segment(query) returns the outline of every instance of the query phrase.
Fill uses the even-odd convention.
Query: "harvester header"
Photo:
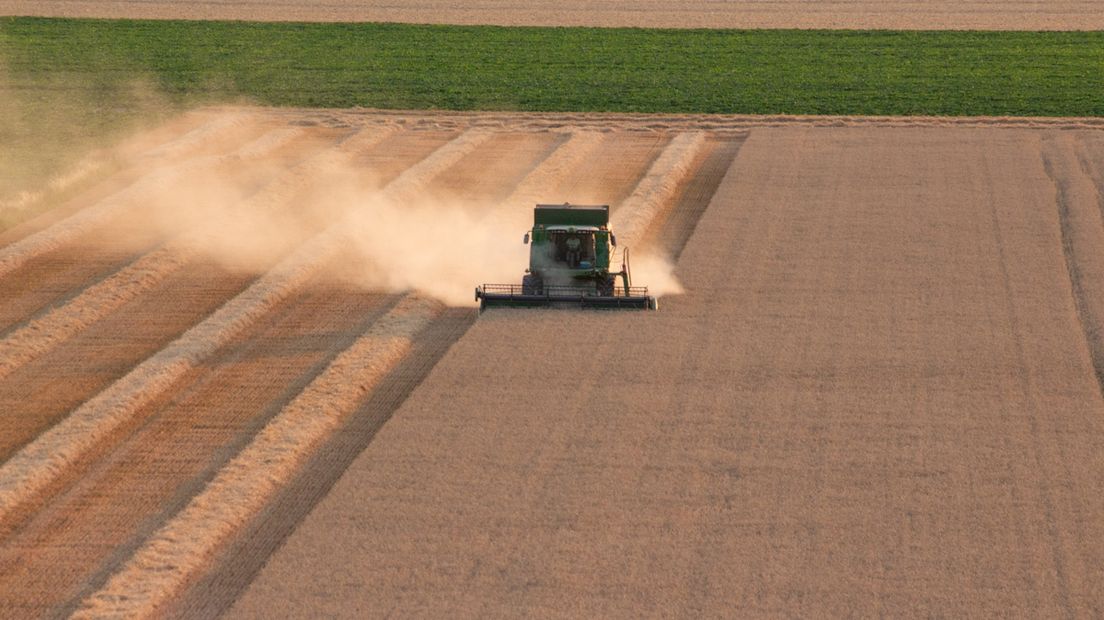
[[[609,205],[573,205],[565,203],[560,205],[540,204],[535,206],[533,228],[523,236],[523,242],[530,245],[530,263],[520,285],[508,284],[485,284],[475,289],[475,297],[481,310],[493,306],[537,307],[559,305],[577,305],[581,307],[657,309],[657,300],[648,294],[647,287],[632,287],[628,248],[621,251],[621,271],[610,271],[611,260],[615,258],[616,237],[609,228]],[[621,277],[621,287],[616,281]]]

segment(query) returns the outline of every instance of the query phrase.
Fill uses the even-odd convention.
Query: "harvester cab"
[[[565,205],[538,204],[535,208],[533,228],[523,236],[523,242],[530,246],[530,262],[521,284],[485,284],[475,289],[475,297],[482,310],[492,306],[536,307],[559,305],[572,305],[595,308],[616,308],[657,309],[657,300],[648,294],[647,287],[632,287],[628,248],[620,251],[621,271],[612,271],[611,264],[616,262],[616,237],[609,228],[609,205]]]

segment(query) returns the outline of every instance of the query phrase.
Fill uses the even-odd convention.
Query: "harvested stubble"
[[[477,614],[698,615],[714,610],[802,615],[1070,615],[1095,613],[1102,566],[1101,401],[1091,362],[1101,337],[1091,318],[1096,308],[1103,142],[1093,120],[771,119],[754,128],[679,261],[689,292],[653,314],[488,313],[460,340],[237,602],[239,615],[389,613],[414,610],[433,615]],[[141,463],[151,473],[171,462],[157,447],[188,440],[189,432],[171,428],[180,406],[142,426],[142,438],[115,450],[95,481],[55,497],[18,535],[20,550],[4,549],[3,558],[62,558],[79,544],[83,560],[41,571],[70,578],[18,576],[22,583],[96,583],[109,573],[132,576],[173,564],[159,587],[134,589],[133,600],[90,598],[87,613],[140,608],[177,589],[184,573],[207,570],[237,526],[207,519],[219,513],[237,525],[249,518],[216,494],[244,486],[212,486],[206,501],[191,502],[198,483],[155,518],[157,498],[120,526],[104,495],[125,497],[134,458],[157,451],[162,461]],[[745,130],[755,119],[587,117],[422,114],[410,116],[452,130],[471,122],[560,133],[605,123],[623,130],[646,122],[651,132],[612,133],[565,141],[518,185],[575,189],[663,214],[638,199],[668,194],[645,170],[679,171],[675,154],[691,132]],[[286,326],[312,320],[295,296],[265,317],[294,305],[294,317],[239,337],[280,339]],[[88,591],[73,594],[5,593],[38,610],[77,604]],[[356,398],[339,382],[310,392],[324,405]],[[255,359],[212,382],[220,392],[265,363]],[[105,538],[74,544],[102,518],[126,553]],[[309,119],[388,119],[388,114],[318,111]],[[208,381],[203,365],[192,365],[188,380]],[[183,381],[161,396],[170,400],[190,389]],[[258,478],[246,487],[273,496]],[[210,525],[210,540],[187,534]],[[609,157],[631,142],[627,160]]]
[[[570,173],[583,167],[587,161],[591,159],[606,135],[598,132],[583,131],[571,133],[566,142],[561,145],[523,180],[507,198],[500,202],[497,213],[508,216],[502,227],[517,225],[522,226],[531,223],[531,214],[529,210],[532,205],[550,200],[552,194]]]
[[[127,617],[152,617],[209,562],[225,539],[262,509],[272,494],[294,474],[301,462],[311,454],[320,442],[337,428],[354,407],[410,349],[413,339],[443,307],[437,302],[411,295],[404,298],[348,349],[339,355],[302,393],[277,415],[235,459],[223,468],[211,483],[136,552],[100,591],[87,598],[75,618]]]
[[[0,467],[0,520],[19,505],[31,498],[62,474],[66,468],[130,418],[144,405],[166,390],[180,377],[311,278],[322,264],[348,244],[346,225],[338,222],[300,247],[297,251],[209,317],[85,404],[23,448]],[[488,139],[490,134],[483,132],[468,132],[441,147],[420,163],[406,170],[383,191],[387,197],[396,200],[416,194],[419,188]]]

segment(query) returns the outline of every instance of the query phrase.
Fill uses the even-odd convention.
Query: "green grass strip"
[[[257,103],[281,106],[366,107],[416,109],[782,114],[1104,116],[1104,32],[1044,32],[693,30],[439,26],[387,24],[322,24],[1,18],[0,53],[13,79],[26,83],[49,78],[51,84],[107,93],[132,76],[144,76],[177,101],[214,101],[245,97]]]

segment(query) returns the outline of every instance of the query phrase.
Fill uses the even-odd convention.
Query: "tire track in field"
[[[1076,149],[1076,156],[1082,173],[1092,182],[1095,193],[1097,197],[1097,205],[1101,215],[1102,222],[1104,222],[1104,171],[1097,169],[1091,161],[1091,155],[1088,151],[1088,146],[1083,139],[1078,138],[1075,143]]]
[[[185,373],[297,290],[315,274],[322,264],[339,252],[347,242],[345,222],[339,221],[323,232],[315,236],[252,285],[166,347],[77,409],[62,421],[27,445],[0,467],[0,521],[62,475],[67,467],[135,415],[140,408],[168,389]],[[438,149],[390,183],[384,191],[395,201],[414,196],[418,189],[491,137],[486,132],[467,132]]]
[[[1056,515],[1054,493],[1046,482],[1055,478],[1043,449],[1061,450],[1061,441],[1054,442],[1058,447],[1044,446],[1044,434],[1041,429],[1038,389],[1034,383],[1024,343],[1024,332],[1013,294],[1013,279],[1009,267],[1010,243],[1006,242],[1001,227],[1000,213],[995,203],[989,202],[992,235],[995,242],[1000,285],[1003,290],[1003,306],[1018,368],[1014,376],[1022,398],[1028,403],[1027,428],[1033,440],[1030,444],[1032,464],[1041,474],[1036,484],[1041,502],[1040,517],[1044,524],[1056,586],[1056,592],[1060,607],[1071,617],[1069,555],[1065,551],[1063,536]],[[1073,283],[1080,280],[1071,270],[1069,256],[1065,254],[1066,234],[1060,230],[1067,274],[1070,278],[1071,294],[1074,298],[1075,319],[1084,331],[1084,325]],[[1064,229],[1068,224],[1062,221],[1068,214],[1063,205],[1065,201],[1058,188],[1062,186],[1055,180],[1056,199],[1059,209],[1059,228]],[[1050,180],[1055,181],[1048,157],[1044,153],[1041,157],[1042,166]]]
[[[342,354],[258,434],[254,441],[226,466],[188,506],[143,545],[119,572],[98,592],[88,598],[73,617],[88,618],[111,616],[136,617],[153,615],[184,587],[234,531],[261,510],[278,487],[287,482],[307,455],[340,425],[347,414],[412,349],[414,339],[443,309],[441,303],[409,295]]]
[[[1043,169],[1053,188],[1063,255],[1075,317],[1095,379],[1099,408],[1104,405],[1104,239],[1104,197],[1073,135],[1043,135],[1040,153]],[[1085,552],[1086,531],[1081,520],[1075,521],[1071,527],[1062,527],[1057,516],[1071,504],[1076,514],[1085,510],[1085,503],[1077,498],[1046,490],[1043,494],[1048,533],[1053,541],[1053,560],[1058,582],[1058,597],[1066,613],[1072,615],[1072,610],[1082,605],[1077,594],[1086,591],[1086,567],[1096,560]],[[1063,467],[1057,473],[1039,464],[1047,480],[1074,478],[1067,443],[1056,433],[1045,446],[1056,453]],[[1033,435],[1042,436],[1035,429],[1036,421],[1032,419]]]
[[[1104,399],[1104,221],[1100,207],[1104,201],[1091,177],[1077,158],[1075,144],[1069,136],[1044,138],[1041,153],[1043,168],[1053,185],[1062,239],[1062,249],[1078,322],[1083,335],[1102,399]]]
[[[187,175],[214,170],[222,166],[229,166],[258,159],[300,137],[305,131],[300,128],[280,128],[269,132],[232,154],[221,156],[206,156],[150,172],[133,184],[61,221],[46,229],[38,232],[0,249],[0,277],[5,276],[34,258],[65,245],[97,226],[121,215],[148,196],[156,196],[182,182],[187,182]]]
[[[0,341],[0,380],[17,368],[49,350],[115,310],[127,302],[152,289],[199,253],[203,232],[184,234],[164,247],[146,255],[104,280],[91,286],[69,301],[7,334]],[[293,167],[234,208],[239,211],[259,213],[266,209],[286,209],[297,195],[311,185],[317,183],[336,167],[344,167],[357,150],[372,149],[392,132],[364,130],[336,146]],[[254,143],[241,151],[262,155]]]

